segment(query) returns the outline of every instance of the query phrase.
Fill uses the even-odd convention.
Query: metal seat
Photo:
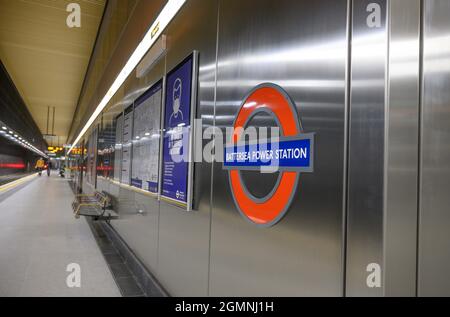
[[[80,218],[80,216],[91,217],[95,220],[105,220],[107,221],[118,218],[118,215],[112,210],[111,197],[107,193],[101,192],[96,191],[93,195],[82,194],[76,195],[75,199],[72,203],[72,208],[76,219]]]

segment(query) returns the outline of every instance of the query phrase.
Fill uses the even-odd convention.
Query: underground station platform
[[[450,0],[115,0],[0,0],[0,297],[123,297],[127,301],[155,300],[163,311],[211,314],[215,312],[280,313],[301,297],[328,297],[348,300],[355,297],[450,297],[450,152]]]

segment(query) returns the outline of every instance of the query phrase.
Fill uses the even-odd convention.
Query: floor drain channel
[[[100,225],[90,219],[86,219],[93,233],[97,243],[107,263],[115,281],[123,297],[143,297],[145,294],[128,267],[125,261],[118,251],[103,231]]]

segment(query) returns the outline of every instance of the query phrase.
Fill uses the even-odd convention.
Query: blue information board
[[[180,203],[184,205],[188,203],[188,184],[189,164],[188,160],[190,151],[189,136],[191,125],[191,108],[192,86],[193,62],[193,56],[190,56],[169,73],[166,78],[166,87],[163,142],[162,187],[161,196]]]

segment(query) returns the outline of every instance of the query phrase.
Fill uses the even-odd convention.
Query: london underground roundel
[[[266,83],[255,87],[244,100],[234,121],[232,134],[227,141],[224,151],[224,159],[223,168],[228,170],[230,189],[237,208],[244,218],[259,226],[268,227],[279,222],[288,210],[295,196],[301,172],[312,172],[314,159],[314,133],[305,134],[302,130],[296,107],[286,92],[280,87],[274,84]],[[277,181],[271,192],[264,197],[255,197],[247,188],[241,176],[242,170],[258,170],[262,173],[279,172]],[[275,138],[245,141],[246,130],[252,118],[261,113],[272,116],[279,128],[279,136]]]

